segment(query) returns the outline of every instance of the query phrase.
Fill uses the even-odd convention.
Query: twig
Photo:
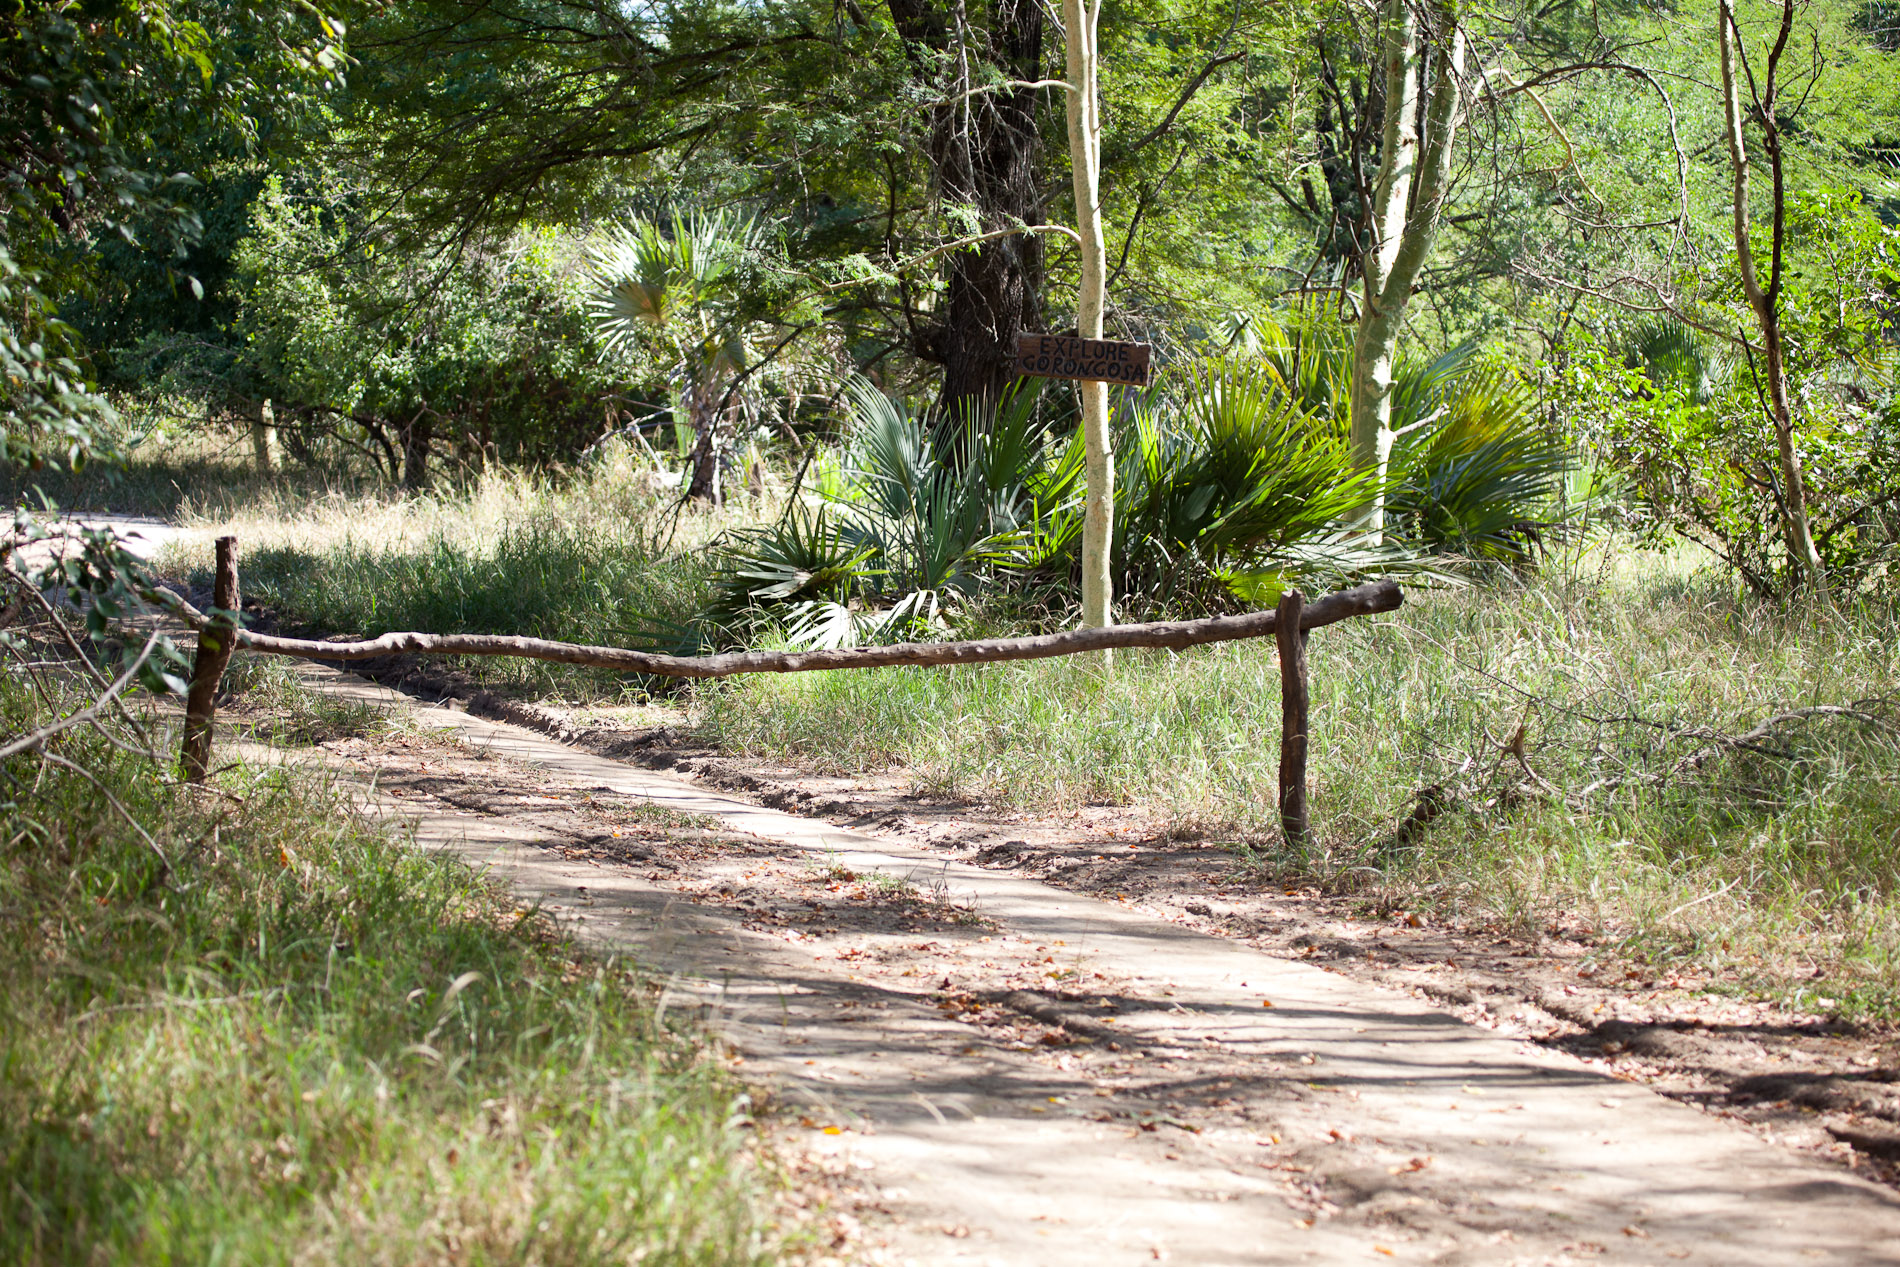
[[[915,267],[947,252],[995,239],[1022,234],[1035,235],[1049,233],[1064,235],[1079,243],[1079,233],[1063,225],[1022,225],[965,237],[944,243],[921,254],[892,264],[885,271],[888,275]],[[852,277],[821,287],[822,293],[877,281],[875,277]]]
[[[90,706],[70,717],[37,729],[0,748],[0,760],[31,748],[39,747],[48,739],[64,731],[93,720],[104,705],[116,699],[117,695],[130,683],[146,662],[162,633],[154,630],[137,658]]]
[[[43,593],[22,575],[9,569],[8,577],[21,592],[38,605],[67,647],[100,689],[109,690],[108,681],[74,637],[65,622]],[[130,726],[149,742],[141,726],[123,706],[117,706],[117,710]]]
[[[1090,628],[1030,637],[955,642],[913,643],[803,652],[740,651],[700,657],[686,657],[520,637],[489,635],[439,635],[417,632],[388,633],[373,639],[336,643],[263,635],[238,629],[236,645],[258,652],[315,660],[365,660],[401,653],[506,656],[681,678],[719,678],[750,673],[784,673],[906,665],[955,665],[1049,658],[1111,648],[1180,648],[1274,635],[1277,614],[1267,611],[1182,622],[1161,622]],[[1399,586],[1389,579],[1330,594],[1305,607],[1299,627],[1304,631],[1400,607],[1405,599]],[[168,607],[201,629],[208,619],[185,601],[169,595]]]
[[[1069,92],[1080,92],[1066,80],[1053,79],[1031,81],[1010,80],[974,87],[961,93],[937,99],[928,103],[933,108],[955,104],[975,96],[994,92],[1062,88]]]
[[[1736,877],[1716,890],[1684,903],[1664,915],[1659,922],[1665,922],[1693,907],[1722,896],[1732,889],[1739,881],[1740,877]]]

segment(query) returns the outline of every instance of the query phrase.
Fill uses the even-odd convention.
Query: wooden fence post
[[[187,695],[186,716],[181,753],[181,776],[188,782],[203,782],[209,768],[218,687],[235,645],[236,614],[240,604],[235,537],[227,535],[216,540],[216,569],[213,598],[214,611],[208,625],[201,630]]]
[[[1309,699],[1306,657],[1306,634],[1299,629],[1305,606],[1303,592],[1294,588],[1284,593],[1277,607],[1275,634],[1281,670],[1283,718],[1279,774],[1279,803],[1281,822],[1289,848],[1304,849],[1310,832],[1306,781]]]

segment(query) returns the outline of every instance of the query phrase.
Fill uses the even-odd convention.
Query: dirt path
[[[674,976],[669,1003],[698,1009],[744,1054],[746,1074],[776,1087],[790,1119],[855,1175],[874,1224],[870,1256],[921,1263],[1332,1263],[1900,1263],[1900,1201],[1884,1189],[1551,1051],[1470,1026],[1422,1001],[1020,875],[945,861],[930,849],[799,818],[445,708],[414,711],[462,742],[380,750],[359,740],[332,746],[329,759],[376,775],[383,807],[404,806],[420,841],[484,864],[597,939]],[[412,700],[315,669],[322,689],[405,709]]]
[[[81,514],[61,516],[62,521],[78,527],[97,529],[111,528],[118,532],[127,550],[138,558],[150,560],[167,544],[185,531],[162,520],[147,517],[87,512]],[[63,548],[58,538],[30,544],[20,552],[21,565],[29,570],[40,568],[57,557],[63,557]]]

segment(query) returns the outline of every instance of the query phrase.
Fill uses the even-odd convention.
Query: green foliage
[[[740,300],[754,278],[761,235],[756,224],[718,212],[710,215],[695,211],[673,214],[670,225],[638,217],[610,228],[592,256],[598,287],[590,308],[607,350],[630,351],[649,333],[663,339],[693,382],[719,379],[742,370],[747,362],[742,331],[736,325]]]
[[[1710,348],[1708,339],[1700,338],[1695,330],[1677,319],[1658,317],[1633,323],[1623,337],[1625,366],[1639,370],[1656,387],[1675,390],[1696,404],[1707,404],[1731,382],[1734,369],[1733,359],[1722,355],[1723,350]]]
[[[770,163],[782,131],[817,133],[876,98],[826,98],[839,67],[850,69],[851,30],[827,4],[794,1],[754,7],[681,0],[632,10],[619,0],[406,0],[401,4],[360,4],[351,48],[359,60],[335,144],[382,189],[403,192],[404,221],[391,226],[390,241],[406,248],[505,235],[523,223],[588,224],[622,214],[630,204],[652,207],[674,194],[701,193],[740,162],[729,145],[750,145],[753,156]],[[804,115],[818,110],[828,117],[807,123]]]
[[[49,526],[23,508],[15,508],[9,532],[0,536],[0,568],[20,583],[50,595],[62,592],[83,610],[83,630],[87,639],[110,656],[129,680],[155,693],[184,692],[185,659],[168,634],[156,629],[135,644],[120,639],[120,623],[135,615],[153,616],[148,597],[157,583],[145,561],[127,549],[116,528]],[[16,555],[36,542],[53,542],[51,558],[38,570],[20,566]],[[18,647],[17,635],[0,626],[0,650]]]
[[[252,230],[252,209],[267,179],[257,159],[220,163],[180,196],[199,221],[199,233],[176,251],[166,254],[114,237],[94,241],[88,285],[65,301],[61,312],[79,332],[103,390],[119,400],[128,414],[148,412],[179,384],[164,382],[165,368],[187,350],[202,360],[228,345],[239,298],[235,275],[237,249]],[[227,408],[226,401],[189,394],[196,413]],[[136,443],[136,422],[128,439]]]
[[[72,330],[56,318],[56,309],[91,286],[88,241],[106,237],[151,248],[166,265],[165,282],[201,287],[168,267],[203,227],[187,196],[211,156],[254,143],[261,122],[299,109],[313,89],[333,83],[342,61],[340,25],[309,4],[196,0],[107,0],[87,6],[25,5],[0,28],[0,184],[5,194],[0,226],[0,353],[7,360],[0,381],[0,453],[8,461],[79,460],[94,446],[111,447],[113,414],[94,397]]]
[[[792,505],[777,525],[731,533],[720,545],[714,593],[694,642],[743,641],[775,621],[795,643],[829,645],[925,634],[971,597],[1014,594],[1044,608],[1064,605],[1079,554],[1082,445],[1079,432],[1058,443],[1034,412],[1034,396],[1020,392],[986,417],[932,425],[861,380],[849,389],[852,422],[839,480],[821,485],[821,508]],[[1210,359],[1164,375],[1155,388],[1129,400],[1115,423],[1115,521],[1112,563],[1124,612],[1137,619],[1271,603],[1291,583],[1325,589],[1374,574],[1428,570],[1402,547],[1367,547],[1344,527],[1374,479],[1353,469],[1339,379],[1351,366],[1331,342],[1301,350],[1281,340],[1261,355]],[[1414,426],[1397,464],[1392,505],[1410,541],[1434,550],[1522,564],[1555,524],[1546,511],[1569,464],[1567,451],[1539,433],[1523,385],[1463,349],[1429,364],[1405,366],[1398,412]]]
[[[1795,407],[1795,445],[1804,465],[1813,533],[1832,585],[1847,592],[1884,584],[1900,554],[1900,396],[1894,388],[1900,361],[1894,338],[1896,296],[1900,294],[1900,232],[1872,215],[1857,196],[1822,190],[1792,199],[1786,247],[1791,262],[1781,301],[1789,351],[1787,367]],[[1575,349],[1558,389],[1579,431],[1632,476],[1653,526],[1695,538],[1726,560],[1759,594],[1785,593],[1795,581],[1785,557],[1776,439],[1761,400],[1758,352],[1715,340],[1681,323],[1651,320],[1618,328]]]
[[[1030,392],[1015,392],[987,415],[931,423],[861,379],[848,389],[852,421],[837,480],[822,483],[817,510],[794,504],[776,525],[730,533],[719,545],[713,600],[703,614],[701,643],[746,637],[776,622],[795,643],[825,645],[939,635],[949,615],[976,599],[1012,594],[1034,606],[1064,606],[1079,559],[1083,462],[1080,432],[1057,441]],[[1291,576],[1322,585],[1398,564],[1400,553],[1368,549],[1349,540],[1340,523],[1362,497],[1367,478],[1354,474],[1341,427],[1312,419],[1287,399],[1271,369],[1262,362],[1235,360],[1198,367],[1132,402],[1115,427],[1116,499],[1113,559],[1119,593],[1131,615],[1228,608],[1238,601],[1270,603]]]
[[[987,416],[932,423],[862,379],[847,388],[852,424],[837,483],[821,491],[823,504],[814,511],[794,503],[776,525],[729,534],[719,546],[712,601],[703,613],[704,639],[747,634],[777,620],[795,642],[828,647],[925,635],[940,629],[949,610],[1033,565],[1055,546],[1046,539],[1047,517],[1068,507],[1078,487],[1079,466],[1072,456],[1059,456],[1034,414],[1034,395],[1016,392]]]
[[[1329,627],[1312,636],[1314,847],[1302,855],[1283,849],[1277,821],[1279,674],[1271,639],[1172,653],[1127,652],[1110,680],[1074,661],[759,676],[695,688],[706,735],[726,749],[848,773],[901,770],[915,791],[1043,814],[1089,803],[1139,805],[1154,828],[1230,845],[1259,861],[1267,877],[1316,881],[1385,909],[1425,909],[1537,931],[1556,915],[1590,921],[1606,940],[1665,963],[1689,963],[1788,999],[1821,992],[1885,1020],[1900,1015],[1900,883],[1892,837],[1900,821],[1900,702],[1893,699],[1900,621],[1891,593],[1871,595],[1847,609],[1794,620],[1713,572],[1689,579],[1648,554],[1611,552],[1570,569],[1501,576],[1492,584],[1412,593],[1393,617]],[[1792,716],[1750,749],[1710,747],[1709,735],[1742,736],[1770,717],[1817,703],[1849,705],[1857,715]],[[1397,833],[1430,787],[1452,807],[1420,831]],[[1521,724],[1533,780],[1500,750]]]
[[[1658,389],[1641,370],[1628,368],[1611,356],[1599,353],[1576,355],[1563,380],[1574,416],[1598,439],[1610,461],[1631,476],[1653,531],[1681,534],[1702,543],[1729,564],[1760,595],[1782,594],[1794,583],[1785,555],[1778,481],[1772,462],[1776,442],[1769,422],[1753,401],[1734,393],[1700,404],[1676,387]],[[1816,543],[1834,585],[1846,592],[1876,586],[1890,573],[1900,538],[1900,417],[1890,403],[1882,412],[1866,412],[1849,425],[1808,416],[1796,434],[1805,462]],[[1668,544],[1669,537],[1657,534],[1655,544]]]
[[[244,564],[246,593],[309,630],[372,635],[393,630],[446,630],[521,635],[592,644],[624,644],[643,623],[683,613],[703,584],[703,570],[691,559],[661,554],[651,543],[628,539],[627,523],[575,518],[509,526],[493,542],[474,542],[446,533],[429,533],[420,542],[395,545],[350,537],[324,548],[274,547],[249,551]],[[567,670],[530,661],[486,660],[469,665],[494,685],[523,683],[589,693],[615,693],[624,679],[603,671]]]
[[[1414,548],[1518,565],[1533,562],[1539,545],[1564,528],[1554,503],[1572,458],[1567,446],[1546,433],[1537,417],[1531,390],[1517,375],[1466,342],[1432,359],[1402,354],[1394,370],[1391,423],[1397,437],[1386,489],[1389,532]],[[1297,314],[1288,326],[1248,319],[1229,339],[1249,345],[1271,368],[1283,394],[1316,417],[1329,419],[1342,435],[1349,422],[1353,355],[1349,332],[1337,324]]]
[[[1521,566],[1534,562],[1538,548],[1566,527],[1556,503],[1561,483],[1575,461],[1569,446],[1550,437],[1539,424],[1530,388],[1506,367],[1481,364],[1469,344],[1438,359],[1408,383],[1403,403],[1414,430],[1401,435],[1396,445],[1394,481],[1387,502],[1389,525],[1405,540],[1429,550]]]
[[[305,448],[324,434],[369,451],[395,477],[437,447],[474,468],[489,458],[535,462],[570,460],[600,435],[627,389],[588,331],[586,269],[574,241],[550,231],[523,230],[504,241],[472,246],[448,265],[384,251],[359,233],[363,199],[345,183],[297,189],[273,177],[253,208],[253,229],[235,253],[237,304],[228,350],[201,357],[195,339],[153,353],[177,353],[168,370],[179,385],[247,401],[250,409],[270,398],[279,420]]]
[[[746,643],[774,613],[782,616],[792,641],[824,647],[853,645],[861,631],[850,605],[876,586],[883,573],[873,565],[877,547],[847,533],[824,506],[814,512],[795,502],[777,522],[765,527],[733,531],[721,542],[708,599],[681,641],[659,640],[683,650]]]
[[[34,467],[50,462],[77,468],[95,451],[110,448],[119,414],[95,391],[75,357],[69,327],[58,319],[51,304],[0,243],[0,463]]]
[[[1305,413],[1288,395],[1275,369],[1263,361],[1236,359],[1201,363],[1137,402],[1116,435],[1115,567],[1118,591],[1139,611],[1224,608],[1236,591],[1252,602],[1269,602],[1296,576],[1337,579],[1396,558],[1356,546],[1343,534],[1342,523],[1365,498],[1371,477],[1355,473],[1344,431],[1332,418]]]

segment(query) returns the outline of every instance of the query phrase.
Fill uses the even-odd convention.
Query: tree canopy
[[[557,459],[630,419],[670,417],[730,444],[774,418],[788,435],[831,423],[844,381],[858,372],[951,418],[995,409],[1012,388],[1015,335],[1075,328],[1082,275],[1065,119],[1063,33],[1046,5],[670,0],[361,0],[329,6],[125,1],[16,5],[3,30],[7,440],[15,456],[82,453],[111,410],[95,390],[181,394],[235,419],[272,416],[374,455],[397,476],[429,459]],[[1472,11],[1415,0],[1310,0],[1264,10],[1204,0],[1103,0],[1099,22],[1105,334],[1153,342],[1163,365],[1252,348],[1268,326],[1322,348],[1357,342],[1349,401],[1360,468],[1380,472],[1398,439],[1389,400],[1403,360],[1472,346],[1537,392],[1551,434],[1633,477],[1654,520],[1701,536],[1770,586],[1786,569],[1740,525],[1798,520],[1812,482],[1814,575],[1859,551],[1867,507],[1889,503],[1900,59],[1888,8],[1871,0],[1709,0],[1675,6],[1558,4]],[[617,340],[589,314],[614,226],[643,222],[662,235],[719,214],[743,223],[763,268],[729,301],[751,357],[708,407],[750,420],[740,429],[680,403],[687,352],[656,337]],[[1751,256],[1772,295],[1772,312],[1748,291]],[[1075,398],[1052,387],[1040,408],[1061,415]],[[1741,104],[1724,103],[1724,48]]]

